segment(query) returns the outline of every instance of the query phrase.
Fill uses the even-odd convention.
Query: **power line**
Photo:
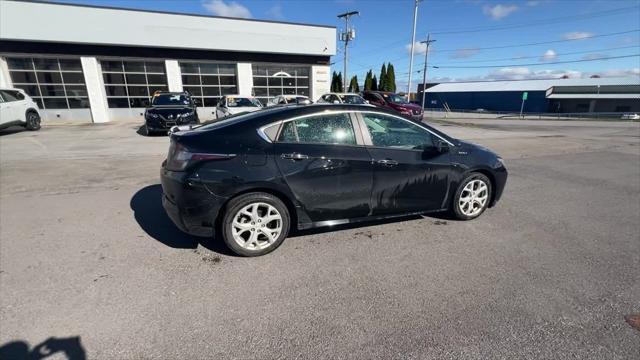
[[[587,13],[579,15],[542,19],[541,20],[524,23],[514,24],[516,23],[499,26],[458,29],[447,29],[431,31],[429,32],[433,34],[450,34],[476,32],[480,32],[502,30],[543,25],[543,24],[562,23],[574,20],[579,20],[597,17],[602,17],[615,15],[621,13],[627,13],[628,10],[640,10],[640,7],[636,6],[627,7],[614,9],[604,11]],[[399,40],[362,52],[357,53],[360,55],[378,51],[382,48],[387,48],[394,45],[405,42],[407,40]]]
[[[514,48],[558,43],[586,40],[597,38],[607,37],[620,35],[640,31],[640,29],[633,29],[635,30],[630,30],[618,32],[587,36],[578,38],[573,38],[540,42],[527,43],[521,44],[515,44],[496,46],[477,48],[472,48],[475,50],[490,50],[510,48]],[[443,49],[436,52],[440,53],[455,52],[461,49]],[[404,55],[401,57],[396,58],[386,61],[394,61],[403,59],[408,55]],[[371,64],[365,67],[359,68],[357,70],[365,69],[370,67],[373,65]]]
[[[553,18],[544,19],[528,22],[507,24],[499,26],[479,27],[471,28],[438,30],[432,31],[433,34],[460,34],[462,33],[494,31],[505,30],[519,28],[568,22],[572,20],[582,20],[597,17],[609,16],[628,12],[630,10],[640,10],[640,7],[636,6],[627,7],[614,9],[577,15],[573,15]]]
[[[512,67],[535,66],[543,66],[557,64],[579,63],[584,62],[600,61],[616,59],[636,57],[640,57],[640,54],[635,54],[633,55],[626,55],[618,56],[606,57],[591,59],[585,59],[565,61],[549,62],[541,63],[519,64],[503,64],[499,65],[477,66],[439,66],[435,65],[429,67],[436,69],[447,69],[454,68],[465,69],[470,68],[474,69],[487,68],[501,68]],[[397,73],[397,79],[405,78],[408,76],[408,72]],[[413,73],[419,73],[423,70],[417,70]],[[420,65],[424,66],[424,63]]]
[[[540,55],[535,55],[533,56],[526,56],[506,58],[489,59],[481,60],[475,60],[455,61],[447,62],[450,63],[456,64],[460,63],[462,64],[471,63],[486,62],[508,60],[516,60],[538,58],[543,57]],[[638,48],[637,44],[632,46],[614,47],[612,48],[596,49],[584,51],[580,51],[563,53],[558,53],[554,55],[559,56],[581,54],[598,52],[616,50],[632,48]]]

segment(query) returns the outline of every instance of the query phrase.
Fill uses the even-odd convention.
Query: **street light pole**
[[[413,28],[411,46],[410,62],[409,71],[408,86],[407,95],[407,99],[410,100],[412,77],[413,67],[414,49],[416,33],[417,16],[418,10],[418,5],[421,0],[415,0],[414,7],[414,13]]]
[[[345,18],[345,30],[340,35],[340,40],[344,42],[344,51],[343,69],[344,67],[343,76],[343,90],[347,92],[347,72],[348,50],[348,45],[349,41],[355,39],[355,32],[353,29],[349,29],[349,18],[355,15],[359,15],[359,11],[352,11],[338,15],[338,18]]]
[[[429,50],[430,44],[436,41],[431,39],[429,33],[426,41],[421,41],[421,44],[426,44],[425,59],[424,67],[423,72],[423,81],[422,102],[422,110],[424,114],[425,107],[426,81],[427,77],[428,59]]]

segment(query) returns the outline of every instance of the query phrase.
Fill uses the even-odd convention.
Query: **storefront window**
[[[7,62],[10,74],[14,87],[22,89],[37,102],[40,109],[64,109],[89,108],[89,102],[80,59],[36,58],[8,57]]]
[[[198,106],[215,107],[221,96],[226,95],[237,94],[236,64],[180,62],[180,65],[182,76],[183,89],[191,94]]]
[[[310,68],[306,66],[287,66],[265,65],[253,65],[253,94],[265,105],[272,98],[279,95],[300,95],[309,96],[310,92],[309,79]]]
[[[156,91],[168,91],[166,72],[163,61],[121,60],[101,60],[101,64],[108,104],[110,108],[137,108],[149,106],[150,99]]]

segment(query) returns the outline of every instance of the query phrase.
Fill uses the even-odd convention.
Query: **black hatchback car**
[[[150,105],[146,110],[144,115],[145,121],[145,131],[147,135],[158,132],[166,133],[172,127],[178,125],[198,124],[199,122],[195,103],[188,92],[156,92],[152,98]]]
[[[193,235],[208,236],[219,233],[229,248],[237,254],[248,256],[263,255],[277,248],[287,236],[290,229],[303,229],[448,210],[456,217],[463,220],[474,219],[499,200],[505,186],[507,175],[502,159],[488,149],[452,138],[426,125],[415,123],[387,110],[358,105],[311,105],[267,109],[259,112],[234,116],[224,120],[197,127],[193,130],[171,134],[168,156],[161,169],[164,208],[175,224],[182,230]]]

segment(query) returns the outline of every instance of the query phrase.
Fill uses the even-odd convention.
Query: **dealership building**
[[[488,111],[519,112],[522,105],[524,112],[533,113],[613,113],[640,112],[640,77],[627,77],[623,78],[550,79],[536,80],[480,81],[427,84],[425,103],[426,108],[461,110],[473,110],[482,109]],[[419,97],[421,100],[423,86],[419,84],[418,89]]]
[[[280,94],[297,94],[316,99],[329,90],[330,82],[329,58],[336,52],[336,28],[328,26],[219,17],[32,1],[0,0],[0,87],[22,88],[40,105],[45,122],[76,121],[100,123],[116,120],[141,120],[145,108],[156,91],[188,91],[197,101],[200,120],[210,120],[219,97],[230,94],[254,95],[264,103],[269,99]]]

